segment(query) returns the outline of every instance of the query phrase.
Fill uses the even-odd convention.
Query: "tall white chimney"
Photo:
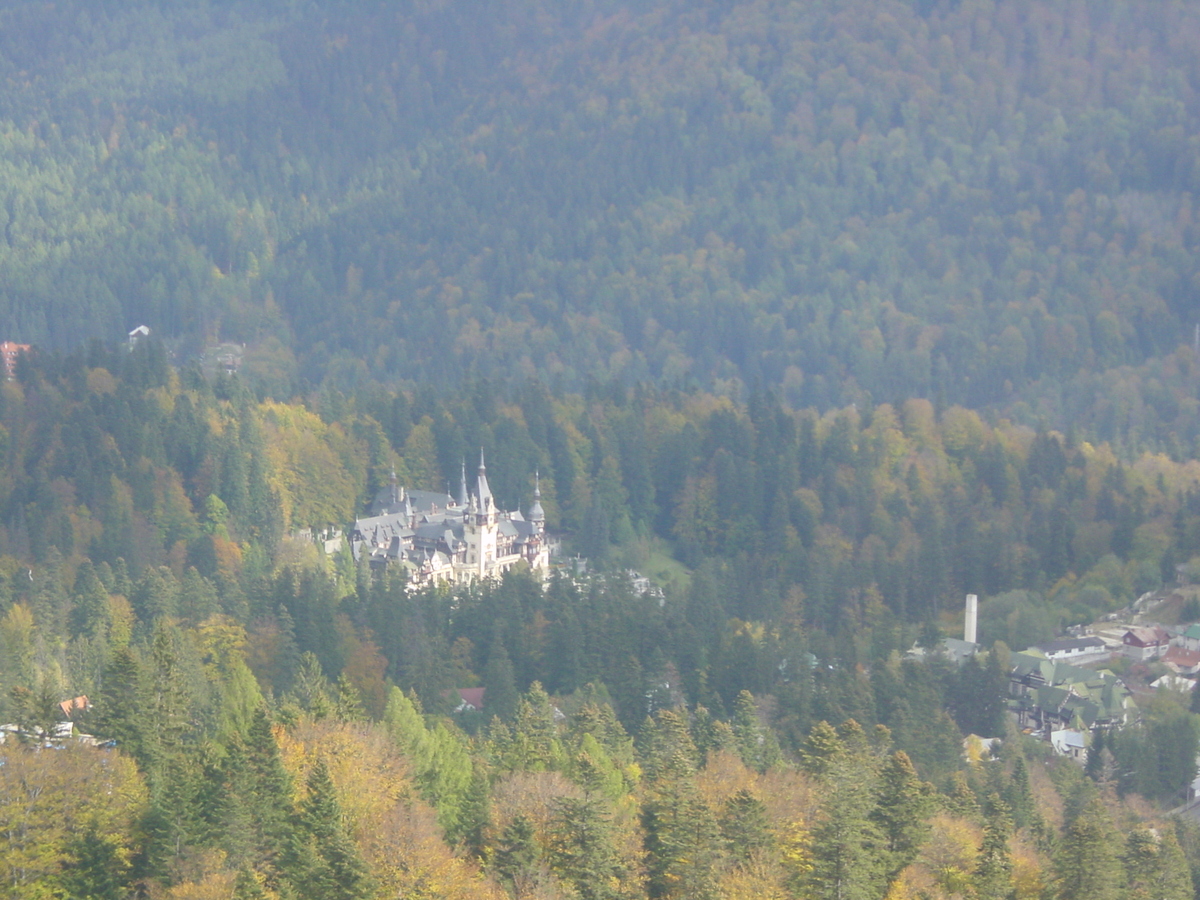
[[[964,641],[972,644],[976,643],[977,631],[978,599],[977,595],[973,594],[966,594],[965,610]]]

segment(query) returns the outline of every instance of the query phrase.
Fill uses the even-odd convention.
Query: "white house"
[[[1033,649],[1041,652],[1047,659],[1057,662],[1065,662],[1076,664],[1098,661],[1108,656],[1109,652],[1105,642],[1098,637],[1090,636],[1081,638],[1071,638],[1052,641],[1039,645]]]
[[[1171,641],[1170,634],[1163,628],[1156,626],[1144,627],[1134,626],[1127,630],[1122,640],[1124,655],[1137,660],[1146,660],[1160,657],[1166,654]]]

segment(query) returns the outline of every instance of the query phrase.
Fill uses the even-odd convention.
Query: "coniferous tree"
[[[346,832],[341,809],[331,777],[323,759],[318,759],[307,778],[307,793],[301,805],[301,823],[311,842],[311,864],[302,881],[293,884],[313,900],[359,900],[369,892],[370,883],[368,870],[352,840]]]
[[[1023,756],[1018,755],[1014,761],[1011,775],[1002,797],[1012,814],[1014,826],[1018,828],[1030,828],[1036,831],[1040,830],[1042,824],[1036,808],[1029,778],[1028,768]],[[1089,764],[1092,759],[1089,752]]]
[[[1008,844],[1012,828],[1012,824],[1007,806],[996,794],[992,794],[988,801],[985,820],[983,841],[973,878],[976,895],[980,900],[1009,900],[1014,894],[1013,863]]]
[[[448,829],[447,834],[451,840],[461,841],[462,845],[477,858],[483,858],[486,835],[491,823],[490,780],[486,766],[481,760],[475,758],[472,762],[471,778],[460,804],[454,828]]]
[[[1098,799],[1091,799],[1069,825],[1056,853],[1055,865],[1061,900],[1116,900],[1120,897],[1123,873],[1117,848],[1117,837],[1107,812]]]
[[[536,838],[534,823],[526,815],[518,815],[505,827],[493,856],[493,869],[515,899],[521,900],[530,895],[537,881],[541,862],[540,848]]]
[[[102,834],[94,823],[72,841],[68,849],[69,857],[63,864],[62,885],[68,897],[90,900],[120,900],[127,896],[131,877],[131,866],[119,843],[121,836]]]
[[[820,776],[826,774],[834,760],[844,754],[846,749],[837,732],[828,722],[822,720],[811,729],[800,750],[800,764],[811,775]]]
[[[749,863],[758,855],[771,849],[776,843],[767,815],[765,803],[747,789],[742,789],[726,800],[719,821],[720,830],[728,855],[742,863]]]
[[[111,615],[107,591],[90,562],[84,562],[77,574],[74,591],[74,605],[72,617],[72,632],[77,635],[84,635],[94,640],[107,636],[111,625]]]
[[[721,857],[720,832],[712,813],[696,791],[687,761],[681,756],[657,782],[643,805],[642,816],[647,854],[648,892],[651,897],[707,900],[718,896],[717,868]]]
[[[1127,887],[1124,897],[1128,900],[1190,900],[1193,894],[1191,874],[1178,843],[1173,824],[1158,829],[1139,824],[1127,835],[1122,858]]]
[[[699,766],[699,755],[691,736],[685,712],[673,710],[659,710],[653,719],[647,718],[638,734],[638,752],[639,760],[648,778],[653,780],[673,770],[692,772]]]
[[[220,795],[221,786],[213,781],[206,780],[199,759],[176,754],[162,760],[153,780],[150,802],[142,827],[145,834],[144,863],[146,874],[162,879],[167,878],[177,862],[193,848],[213,837],[212,811],[217,805],[213,793]],[[211,821],[205,823],[206,807]]]
[[[281,877],[279,867],[297,838],[292,806],[293,787],[291,777],[284,767],[266,710],[260,707],[254,714],[245,739],[245,760],[250,775],[248,805],[253,834],[255,855],[252,866],[266,875],[269,884],[277,886]]]
[[[761,725],[758,718],[757,705],[752,694],[748,691],[741,691],[735,703],[735,711],[732,725],[739,753],[747,766],[758,771],[764,772],[779,761],[780,753],[777,741],[772,730]]]
[[[484,703],[486,712],[489,717],[498,717],[508,722],[515,715],[520,698],[516,685],[512,664],[502,640],[497,637],[493,640],[482,678],[484,689]]]
[[[820,781],[824,796],[821,820],[813,832],[814,847],[820,848],[814,857],[810,881],[814,895],[822,900],[868,900],[878,897],[886,883],[889,859],[884,835],[874,819],[878,780],[877,764],[865,736],[856,724],[847,723],[839,734],[833,755],[822,757]],[[821,742],[824,747],[830,745],[827,739]]]
[[[204,776],[212,796],[212,808],[209,812],[213,840],[225,853],[232,866],[239,870],[253,863],[256,851],[251,805],[254,801],[252,777],[241,735],[236,735],[226,744],[224,756],[210,765]]]
[[[557,735],[553,706],[539,682],[534,682],[529,691],[520,701],[512,731],[514,748],[517,754],[515,761],[519,768],[538,770],[548,770],[555,767],[562,757],[562,747]]]
[[[146,698],[140,661],[129,646],[117,648],[104,672],[102,687],[94,714],[97,735],[115,741],[118,747],[138,761],[143,770],[147,768],[156,750],[153,731],[147,729]]]
[[[301,707],[315,719],[319,720],[333,715],[336,708],[330,684],[323,671],[320,661],[316,655],[309,650],[301,655],[299,667],[293,687],[293,692]]]
[[[896,751],[887,761],[880,772],[878,804],[872,816],[882,832],[888,856],[889,875],[893,876],[913,860],[928,830],[928,819],[935,802],[933,786],[920,780],[908,756],[902,751]]]
[[[618,900],[622,895],[621,885],[626,876],[625,867],[617,851],[610,814],[602,797],[593,794],[580,798],[561,798],[555,802],[549,831],[550,865],[557,875],[573,887],[582,900]]]

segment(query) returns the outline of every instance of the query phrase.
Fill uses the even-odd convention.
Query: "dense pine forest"
[[[1005,707],[1013,653],[1200,578],[1200,276],[1191,196],[1200,182],[1200,9],[1179,0],[978,0],[438,2],[0,1],[0,338],[32,345],[0,387],[0,725],[0,895],[78,900],[350,900],[354,898],[969,900],[1192,900],[1200,886],[1200,825],[1171,815],[1196,773],[1200,699],[1144,686],[1158,670],[1126,666],[1137,710],[1126,728],[1097,734],[1082,766],[1016,729]],[[309,541],[311,533],[348,528],[392,477],[411,489],[446,491],[482,447],[499,507],[528,510],[536,488],[564,555],[546,582],[524,568],[483,584],[411,590],[403,575]],[[909,652],[961,634],[963,594],[980,594],[980,654],[963,663]],[[235,375],[208,361],[220,343],[239,345]],[[1200,620],[1200,596],[1168,606],[1177,622]],[[483,687],[484,710],[460,710],[458,689]],[[56,734],[66,705],[86,744]]]

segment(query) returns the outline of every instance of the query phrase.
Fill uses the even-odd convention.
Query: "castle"
[[[553,543],[545,531],[545,515],[540,500],[540,487],[535,480],[534,499],[527,519],[518,511],[499,511],[487,481],[482,451],[474,493],[469,492],[464,463],[458,499],[438,492],[412,491],[398,485],[394,471],[389,486],[380,491],[373,503],[370,516],[356,521],[350,540],[355,560],[366,558],[374,569],[402,565],[412,590],[433,583],[461,584],[499,576],[523,560],[534,572],[547,573]]]

